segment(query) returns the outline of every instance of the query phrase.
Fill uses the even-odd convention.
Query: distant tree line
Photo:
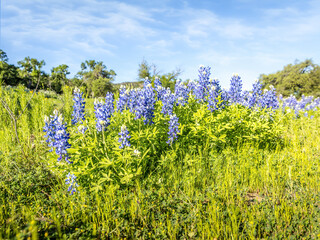
[[[24,84],[27,88],[32,89],[36,88],[36,85],[39,84],[38,88],[40,89],[51,90],[61,94],[64,85],[82,87],[85,89],[87,95],[92,97],[97,96],[101,96],[108,91],[112,91],[112,83],[116,75],[116,74],[112,69],[108,70],[106,66],[101,62],[97,62],[94,60],[88,60],[81,64],[81,70],[72,78],[68,78],[69,73],[70,74],[68,65],[64,64],[52,68],[50,74],[45,73],[42,69],[45,64],[44,60],[40,61],[34,58],[26,57],[22,60],[17,62],[17,66],[8,63],[8,59],[7,55],[4,51],[0,50],[0,83],[13,86],[20,84]]]
[[[173,89],[176,82],[181,73],[181,69],[177,69],[168,73],[161,74],[155,64],[149,64],[146,60],[142,60],[138,67],[137,82],[127,82],[116,85],[114,82],[116,75],[115,71],[106,67],[102,61],[87,60],[80,65],[80,71],[72,78],[68,77],[70,74],[68,65],[64,64],[52,68],[50,73],[45,73],[42,69],[45,64],[44,60],[40,61],[34,58],[26,57],[22,60],[17,62],[17,65],[7,63],[9,60],[6,53],[0,49],[0,84],[15,86],[21,84],[30,89],[35,89],[37,84],[39,89],[50,90],[54,91],[59,94],[62,93],[63,86],[80,87],[83,89],[88,97],[95,97],[104,96],[109,91],[116,91],[121,84],[131,87],[141,87],[145,78],[149,78],[153,82],[157,76],[162,83],[163,87]],[[298,98],[303,95],[312,95],[316,97],[320,97],[320,66],[314,63],[310,58],[302,62],[297,61],[293,64],[288,64],[281,70],[275,73],[269,74],[261,74],[259,79],[265,89],[272,84],[276,89],[278,94],[282,94],[285,97],[293,95]]]
[[[6,53],[0,49],[0,84],[15,86],[21,84],[30,89],[35,89],[38,83],[38,89],[41,89],[54,91],[59,94],[63,92],[63,86],[80,87],[84,90],[87,96],[94,97],[104,96],[109,91],[114,91],[118,89],[118,84],[113,83],[117,74],[111,69],[108,70],[102,61],[87,60],[80,65],[80,71],[72,78],[67,77],[70,74],[68,65],[64,64],[52,68],[49,74],[43,71],[42,69],[45,64],[44,60],[40,61],[34,58],[26,57],[22,60],[17,62],[17,65],[9,64],[9,60]],[[154,81],[155,76],[158,76],[163,83],[163,86],[173,88],[176,81],[181,72],[180,70],[173,71],[165,74],[160,74],[157,68],[154,64],[148,64],[147,61],[143,60],[138,69],[138,82],[133,83],[127,82],[126,85],[133,86],[141,86],[144,79],[147,77]]]
[[[269,74],[262,74],[259,78],[264,87],[268,87],[269,85],[273,85],[276,89],[278,94],[281,94],[285,97],[293,95],[299,98],[303,95],[312,95],[316,97],[320,97],[320,66],[313,63],[312,59],[308,59],[302,62],[297,61],[293,64],[289,64],[285,66],[282,70],[275,73]]]

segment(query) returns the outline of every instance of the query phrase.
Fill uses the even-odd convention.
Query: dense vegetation
[[[69,73],[69,65],[63,64],[52,68],[50,75],[42,70],[45,63],[44,59],[40,61],[34,58],[26,57],[22,60],[17,62],[18,66],[8,63],[9,59],[6,53],[0,49],[0,84],[12,86],[16,86],[20,84],[30,89],[37,89],[53,91],[61,95],[64,86],[75,87],[81,87],[88,97],[98,97],[105,96],[107,92],[114,92],[119,89],[118,84],[113,84],[114,81],[117,74],[111,69],[108,70],[102,61],[87,60],[80,65],[80,71],[72,78],[68,78]],[[136,86],[141,86],[145,78],[155,79],[156,76],[160,78],[164,87],[174,88],[174,84],[181,72],[179,69],[171,72],[162,74],[157,69],[156,64],[149,64],[145,59],[139,65],[137,82],[125,83],[125,85]]]
[[[210,67],[200,67],[198,80],[187,85],[178,80],[173,91],[163,87],[158,78],[152,84],[147,78],[140,89],[127,89],[123,87],[114,95],[110,93],[94,102],[78,89],[64,86],[62,96],[48,91],[33,92],[23,87],[1,87],[0,132],[0,238],[39,239],[198,239],[265,238],[284,239],[320,238],[319,216],[320,158],[320,115],[319,110],[320,98],[304,97],[299,101],[294,97],[278,100],[274,89],[262,92],[260,83],[256,81],[251,92],[242,91],[241,78],[236,75],[232,76],[230,90],[222,90],[218,81],[210,79]]]
[[[100,97],[105,96],[107,92],[118,92],[120,85],[114,83],[116,75],[115,71],[106,67],[102,61],[88,60],[80,64],[80,71],[72,78],[68,77],[70,74],[68,65],[64,64],[52,68],[50,73],[45,73],[42,69],[45,64],[44,60],[40,61],[34,58],[27,57],[17,63],[17,66],[8,63],[9,59],[4,51],[0,49],[0,83],[4,85],[16,86],[21,84],[30,89],[36,88],[55,92],[61,94],[64,86],[75,87],[82,88],[87,97]],[[285,97],[292,95],[299,99],[303,95],[311,95],[316,97],[320,97],[320,66],[308,59],[302,62],[296,61],[295,64],[288,64],[280,71],[270,74],[261,74],[259,80],[262,84],[264,88],[268,88],[272,84],[278,93]],[[173,89],[182,71],[179,69],[166,73],[161,73],[155,64],[149,64],[144,58],[138,67],[136,82],[127,82],[120,83],[130,87],[141,87],[146,77],[154,82],[156,77],[160,79],[163,87]]]
[[[278,93],[286,97],[293,95],[299,99],[302,95],[312,95],[316,97],[320,97],[320,66],[314,63],[309,59],[302,62],[296,61],[295,64],[289,64],[284,67],[283,70],[270,74],[263,74],[260,76],[260,80],[263,84],[265,86],[273,85],[277,90]]]

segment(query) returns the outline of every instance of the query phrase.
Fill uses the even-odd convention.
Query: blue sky
[[[1,48],[6,52],[12,64],[28,56],[46,61],[45,71],[49,73],[52,67],[67,63],[70,68],[70,78],[79,71],[81,62],[91,59],[104,62],[108,69],[113,69],[117,73],[116,82],[136,81],[139,63],[144,59],[156,65],[164,74],[178,68],[183,70],[182,79],[196,79],[199,65],[212,66],[212,78],[218,78],[223,87],[227,87],[233,73],[237,73],[242,77],[245,89],[250,89],[253,82],[262,73],[271,73],[281,69],[285,65],[293,62],[297,59],[302,61],[311,57],[315,63],[320,64],[320,0],[224,0],[211,1],[207,0],[185,1],[156,0],[150,1],[141,0],[123,1],[89,0],[3,0],[1,4]]]

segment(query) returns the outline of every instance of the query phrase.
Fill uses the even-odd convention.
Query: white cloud
[[[152,18],[141,9],[124,3],[113,2],[83,1],[83,6],[76,9],[64,8],[54,9],[50,9],[50,5],[39,0],[38,3],[44,12],[40,14],[31,10],[32,4],[30,3],[29,8],[21,8],[16,1],[4,4],[4,11],[9,10],[14,13],[14,16],[3,20],[3,31],[6,37],[12,39],[19,39],[24,42],[33,41],[41,41],[45,43],[55,42],[65,46],[74,47],[78,46],[87,51],[100,51],[105,47],[110,54],[116,46],[113,42],[108,39],[111,37],[145,39],[145,37],[154,35],[154,30],[144,25],[142,21],[147,21],[152,22]]]
[[[262,72],[266,73],[293,60],[292,56],[305,56],[302,53],[305,40],[313,40],[320,37],[320,29],[317,25],[320,21],[320,3],[315,0],[307,3],[307,10],[302,10],[294,6],[281,8],[256,9],[256,20],[248,20],[246,14],[230,17],[219,14],[213,9],[192,8],[185,2],[179,7],[168,7],[169,2],[161,2],[161,4],[135,5],[119,1],[82,0],[77,1],[39,0],[11,0],[2,2],[2,11],[7,13],[2,23],[2,39],[6,39],[9,44],[19,51],[41,52],[48,54],[40,58],[52,58],[55,65],[60,59],[71,66],[79,66],[81,61],[89,57],[95,59],[103,57],[112,63],[122,64],[127,67],[135,66],[135,69],[124,69],[118,65],[119,72],[123,73],[127,81],[130,73],[136,73],[137,64],[125,65],[123,61],[140,61],[144,55],[156,63],[162,63],[169,68],[163,72],[172,70],[175,66],[180,65],[185,71],[184,78],[197,77],[196,69],[199,64],[212,65],[223,81],[229,81],[229,73],[242,71],[247,74],[246,78],[252,81]],[[237,0],[246,2],[252,0]],[[112,65],[111,68],[118,69]]]

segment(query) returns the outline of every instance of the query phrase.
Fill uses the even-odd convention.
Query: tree
[[[71,73],[68,70],[69,67],[65,64],[61,64],[63,65],[59,65],[58,67],[52,68],[49,82],[49,86],[50,88],[58,93],[61,93],[62,91],[62,86],[66,84],[67,84],[68,80],[67,75]]]
[[[19,74],[22,79],[23,79],[23,83],[29,88],[35,88],[37,83],[40,77],[40,87],[45,88],[48,84],[48,75],[44,73],[41,69],[45,64],[44,60],[39,61],[34,58],[30,58],[29,56],[24,59],[25,60],[18,61],[18,64],[20,68],[19,70]]]
[[[178,77],[181,73],[182,71],[178,68],[175,70],[171,72],[163,74],[160,74],[160,71],[157,70],[157,66],[154,64],[148,64],[148,63],[144,58],[140,64],[139,63],[138,75],[138,79],[142,81],[147,77],[153,82],[154,82],[155,76],[159,78],[161,82],[163,87],[168,88],[168,87],[173,90],[176,81]]]
[[[83,63],[81,63],[81,71],[77,74],[81,80],[81,84],[86,86],[86,90],[88,94],[89,95],[93,97],[94,96],[101,96],[105,95],[108,91],[112,91],[112,86],[111,82],[113,82],[116,75],[115,71],[111,69],[107,71],[107,67],[102,63],[104,62],[100,61],[96,62],[95,60],[87,60]]]
[[[5,62],[7,63],[9,60],[6,53],[1,49],[0,50],[0,61]]]
[[[261,74],[259,78],[263,85],[263,87],[268,87],[268,85],[272,85],[276,88],[277,92],[285,97],[289,96],[292,94],[299,98],[302,95],[309,95],[320,96],[320,66],[313,63],[311,59],[308,59],[303,62],[296,61],[295,64],[289,64],[285,66],[282,70],[272,74]]]
[[[13,85],[11,86],[17,85],[20,81],[21,80],[18,75],[18,71],[17,67],[11,64],[8,64],[9,59],[8,59],[7,55],[4,51],[0,49],[0,84]]]
[[[156,65],[154,64],[148,64],[148,63],[144,58],[140,64],[139,63],[138,75],[138,79],[143,81],[146,77],[150,79],[152,79],[152,77],[158,75],[160,73],[157,69]]]

